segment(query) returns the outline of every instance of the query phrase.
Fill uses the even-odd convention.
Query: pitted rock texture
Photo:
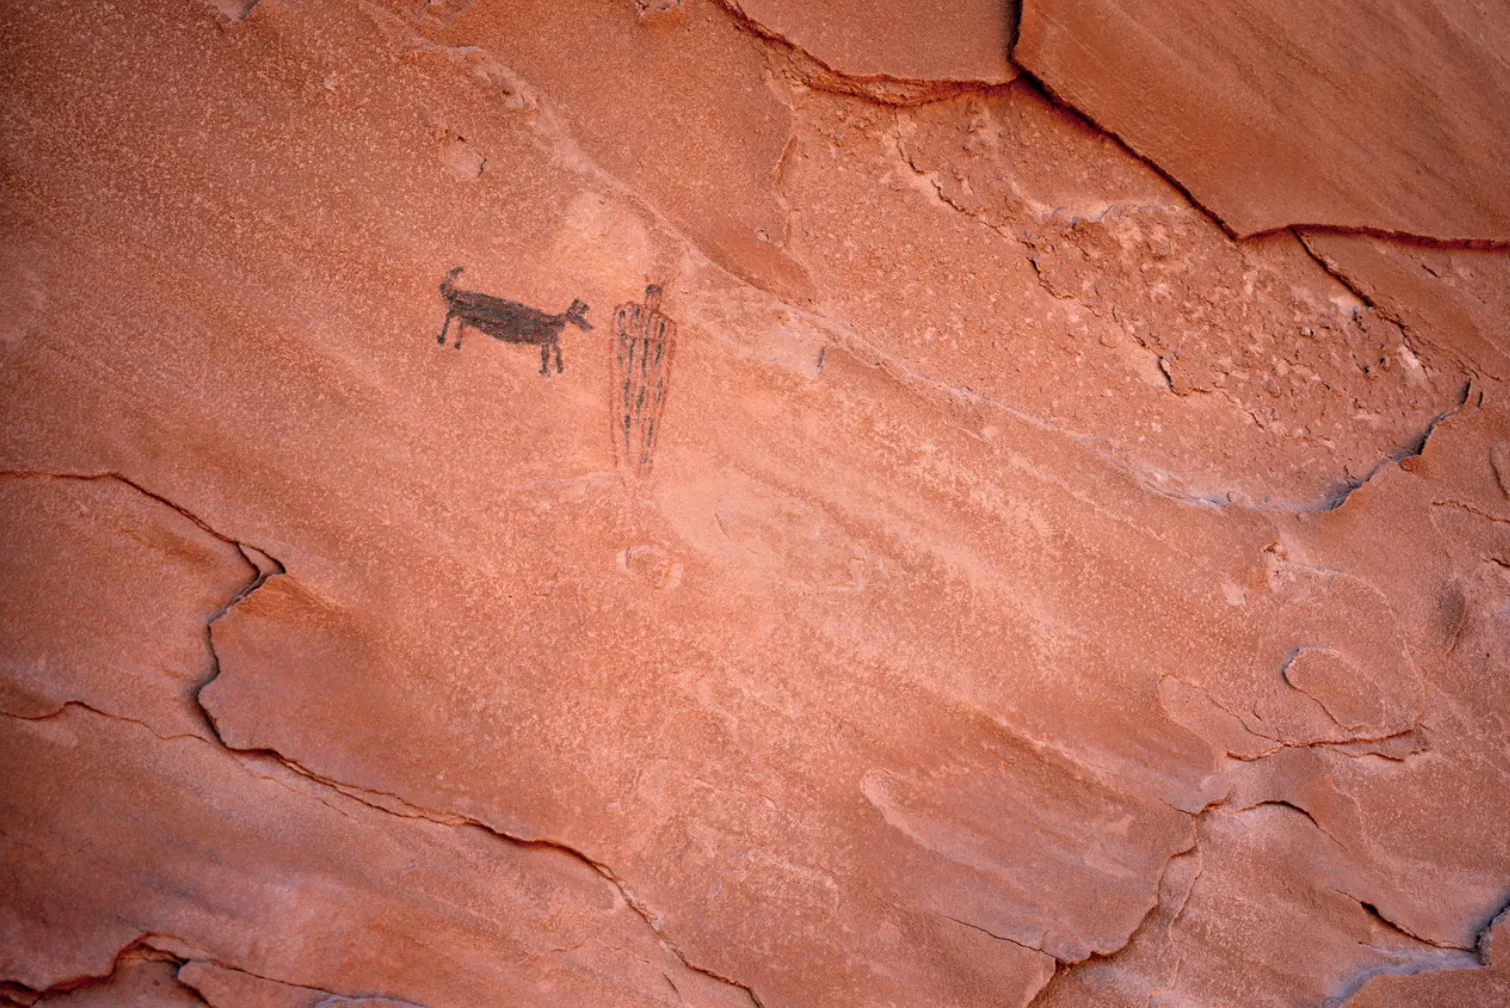
[[[896,18],[694,0],[175,3],[19,7],[5,28],[3,279],[0,283],[0,747],[0,998],[19,1004],[328,1008],[627,1005],[714,1008],[1492,1004],[1503,995],[1503,914],[1510,899],[1510,314],[1507,251],[1302,228],[1235,240],[1204,204],[1027,77],[962,69],[975,7],[929,24],[929,45],[899,49]],[[459,287],[473,319],[460,349],[436,341]],[[645,460],[620,458],[626,418]]]

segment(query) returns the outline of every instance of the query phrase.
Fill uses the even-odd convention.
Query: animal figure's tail
[[[463,272],[464,267],[457,266],[451,269],[446,275],[440,286],[440,289],[443,295],[449,297],[455,290],[454,280]]]

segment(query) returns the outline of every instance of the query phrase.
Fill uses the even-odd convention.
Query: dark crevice
[[[62,980],[42,989],[36,989],[9,980],[0,986],[0,998],[28,1006],[40,1000],[109,986],[127,961],[135,960],[165,962],[181,967],[186,960],[156,948],[147,943],[147,935],[143,934],[133,939],[116,951],[105,973],[82,975]]]
[[[237,547],[250,565],[256,568],[257,564],[245,551],[245,544],[218,531],[199,516],[170,499],[148,489],[129,477],[114,471],[106,471],[94,473],[75,473],[32,470],[0,470],[0,479],[44,479],[85,482],[115,480],[173,510],[190,521],[203,532],[224,543]],[[265,551],[253,547],[257,556],[265,557],[277,564]]]
[[[1487,966],[1489,962],[1489,939],[1492,931],[1510,912],[1510,898],[1501,904],[1479,931],[1474,949],[1424,938],[1413,933],[1385,916],[1376,905],[1333,887],[1329,888],[1355,902],[1377,923],[1414,944],[1424,946],[1431,959],[1403,960],[1374,967],[1353,978],[1340,993],[1327,1000],[1321,1008],[1339,1008],[1373,976],[1386,973],[1411,974],[1431,970],[1461,968],[1474,965]],[[1191,818],[1196,828],[1196,837],[1189,848],[1175,853],[1166,862],[1160,873],[1160,897],[1121,947],[1106,954],[1095,954],[1077,963],[1057,962],[1054,974],[1029,1003],[1029,1008],[1051,989],[1066,982],[1080,968],[1113,959],[1126,952],[1154,918],[1162,905],[1162,882],[1170,866],[1177,858],[1200,855],[1200,823],[1212,814],[1236,815],[1264,806],[1282,806],[1303,816],[1325,835],[1330,836],[1308,811],[1289,801],[1268,800],[1241,808],[1229,808],[1223,798],[1214,800]],[[1169,922],[1171,930],[1183,913],[1202,874],[1198,868]],[[1156,993],[1169,993],[1172,982]]]
[[[146,721],[104,710],[84,701],[76,700],[67,700],[53,710],[37,715],[26,715],[0,710],[0,717],[36,723],[59,719],[71,708],[83,710],[104,718],[137,725],[145,729],[161,741],[170,741],[188,738],[202,738],[199,734],[185,732],[172,734],[162,734]]]
[[[1297,234],[1304,241],[1303,232],[1331,235],[1372,237],[1397,245],[1415,246],[1438,251],[1478,251],[1501,252],[1510,251],[1510,242],[1488,239],[1446,239],[1438,237],[1365,226],[1295,223],[1242,236],[1246,238],[1261,239],[1287,231]]]
[[[1058,93],[1044,80],[1015,59],[1015,46],[1020,30],[1020,16],[1012,32],[1013,46],[1009,58],[1019,71],[1020,78],[1035,83],[1055,105],[1072,113],[1097,131],[1115,140],[1121,148],[1140,161],[1185,195],[1192,205],[1202,210],[1234,241],[1261,240],[1286,231],[1298,234],[1301,229],[1321,233],[1371,236],[1394,242],[1410,243],[1438,249],[1486,250],[1510,250],[1510,243],[1484,239],[1447,239],[1370,227],[1296,222],[1255,232],[1241,233],[1230,226],[1215,212],[1205,205],[1181,182],[1151,157],[1140,152],[1127,138],[1098,122],[1091,116]]]
[[[1424,431],[1407,446],[1380,461],[1363,477],[1352,479],[1329,495],[1319,507],[1295,510],[1311,510],[1321,512],[1335,511],[1345,505],[1353,492],[1368,484],[1376,475],[1389,466],[1423,454],[1431,437],[1441,423],[1462,411],[1476,409],[1483,404],[1483,393],[1475,388],[1472,382],[1466,382],[1463,386],[1456,404],[1438,414],[1429,422]]]
[[[944,919],[958,925],[985,935],[991,939],[1011,944],[1032,952],[1050,955],[1040,947],[1017,940],[997,933],[979,925],[968,922],[947,914],[938,914]],[[1056,964],[1056,970],[1061,966],[1066,965],[1065,961],[1051,956]]]
[[[1245,236],[1239,234],[1211,209],[1203,204],[1186,186],[1151,158],[1141,153],[1119,134],[1103,126],[1086,113],[1054,91],[1050,85],[1032,72],[1017,64],[1020,70],[1019,80],[1038,91],[1046,101],[1083,123],[1092,130],[1112,140],[1118,148],[1135,160],[1143,164],[1181,194],[1191,206],[1205,215],[1214,223],[1234,242],[1240,242]]]
[[[1383,914],[1375,904],[1358,899],[1350,894],[1333,887],[1332,891],[1355,901],[1376,924],[1411,942],[1430,946],[1435,952],[1434,958],[1396,961],[1371,967],[1350,978],[1337,993],[1323,1004],[1322,1008],[1341,1008],[1373,978],[1382,975],[1412,975],[1429,971],[1487,967],[1488,963],[1487,946],[1489,933],[1506,911],[1500,910],[1478,931],[1474,949],[1448,943],[1433,941],[1414,934]]]
[[[1440,948],[1455,949],[1467,952],[1472,950],[1454,944],[1431,940],[1414,933],[1403,927],[1383,914],[1376,905],[1370,902],[1357,899],[1349,894],[1343,893],[1358,902],[1361,908],[1376,922],[1388,929],[1403,937]]]
[[[988,92],[1009,82],[993,82],[965,79],[922,79],[883,74],[858,75],[840,71],[744,11],[735,0],[714,0],[740,28],[786,58],[792,73],[806,86],[815,90],[867,99],[882,105],[909,107],[931,103],[964,94]],[[1009,28],[1009,40],[1015,46],[1016,20]],[[1008,0],[1009,15],[1017,4]],[[1012,62],[1013,68],[1020,74],[1022,69]]]
[[[1050,103],[1072,115],[1095,131],[1111,139],[1131,157],[1142,163],[1182,194],[1192,206],[1206,215],[1235,243],[1261,241],[1286,232],[1291,233],[1328,272],[1337,277],[1367,304],[1374,305],[1317,255],[1306,242],[1303,232],[1374,237],[1394,243],[1444,250],[1510,251],[1510,243],[1487,240],[1449,239],[1365,227],[1296,223],[1250,233],[1240,233],[1227,224],[1217,213],[1203,203],[1178,179],[1151,157],[1140,152],[1124,137],[1103,125],[1059,94],[1042,78],[1014,61],[1020,75],[1018,79],[1038,89]]]
[[[406,1006],[410,1008],[426,1008],[419,1003],[385,994],[364,993],[360,994],[340,993],[302,983],[291,982],[260,974],[226,963],[203,954],[201,950],[196,949],[196,954],[186,959],[175,956],[181,968],[198,963],[211,966],[270,984],[295,988],[323,998],[315,1008],[321,1008],[331,1002],[355,1006],[372,1001],[381,1001],[388,1005]],[[154,931],[141,940],[151,945],[153,938],[175,941],[183,945],[192,945],[176,936]],[[209,1000],[195,985],[180,977],[178,982]]]
[[[1493,523],[1502,524],[1510,524],[1510,518],[1500,517],[1486,512],[1470,504],[1454,500],[1432,501],[1432,507],[1452,507]],[[1490,562],[1502,563],[1494,558],[1489,556]]]
[[[1308,810],[1293,802],[1282,799],[1266,799],[1252,804],[1230,809],[1226,808],[1220,810],[1225,814],[1235,815],[1266,807],[1281,807],[1286,808],[1302,816],[1311,823],[1314,828],[1342,849],[1347,850],[1346,845],[1326,829]]]
[[[202,532],[220,542],[233,547],[250,571],[248,579],[227,601],[210,614],[205,623],[205,637],[211,665],[206,677],[196,689],[195,708],[199,710],[206,730],[218,741],[222,742],[211,718],[198,701],[198,694],[220,674],[219,662],[213,640],[213,626],[236,605],[263,586],[270,578],[287,573],[286,565],[266,551],[222,533],[198,515],[169,498],[148,489],[138,482],[120,473],[111,471],[96,473],[61,473],[41,471],[0,471],[0,479],[43,479],[80,482],[115,481],[172,510],[186,519]],[[121,720],[132,720],[75,701],[69,703]]]
[[[11,981],[0,986],[0,1001],[7,999],[26,1007],[42,1000],[78,992],[107,988],[114,983],[124,964],[131,961],[170,963],[178,971],[194,963],[208,965],[260,981],[305,991],[322,999],[321,1003],[337,1002],[355,1006],[372,1000],[412,1008],[426,1008],[418,1003],[384,994],[348,994],[266,976],[226,963],[206,954],[192,943],[168,932],[150,931],[140,934],[120,948],[113,956],[108,970],[103,974],[82,976],[66,979],[39,991]],[[193,984],[175,975],[176,982],[206,1005],[213,1005],[207,995]],[[166,945],[193,949],[193,955],[183,955],[170,950]]]
[[[1109,961],[1122,955],[1132,948],[1136,940],[1156,917],[1163,906],[1162,891],[1165,878],[1171,865],[1180,858],[1199,855],[1199,824],[1204,817],[1218,809],[1222,800],[1218,799],[1191,816],[1191,822],[1197,831],[1188,847],[1171,854],[1161,867],[1155,888],[1155,899],[1138,923],[1129,933],[1121,945],[1105,952],[1093,952],[1084,959],[1072,962],[1055,959],[1055,972],[1027,1004],[1029,1008],[1054,987],[1067,982],[1069,977],[1081,968]],[[1171,924],[1182,914],[1200,874],[1198,871],[1174,915]]]

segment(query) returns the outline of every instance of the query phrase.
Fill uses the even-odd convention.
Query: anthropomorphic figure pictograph
[[[673,348],[674,323],[660,310],[662,292],[659,285],[646,286],[644,304],[627,302],[617,307],[611,415],[615,453],[622,471],[637,478],[649,476],[656,442],[660,436]]]

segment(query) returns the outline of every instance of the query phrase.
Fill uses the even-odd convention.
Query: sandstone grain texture
[[[711,1008],[1492,1005],[1504,997],[1503,913],[1510,898],[1510,267],[1504,251],[1309,227],[1235,240],[1196,185],[1147,162],[1025,77],[982,69],[968,5],[913,48],[896,43],[900,15],[699,0],[544,4],[271,0],[249,5],[144,2],[18,8],[4,29],[0,444],[0,997],[18,1005],[414,1008],[613,1005]],[[442,280],[460,265],[479,322],[442,346]],[[563,367],[542,372],[539,330],[577,300],[586,326],[557,326]]]

